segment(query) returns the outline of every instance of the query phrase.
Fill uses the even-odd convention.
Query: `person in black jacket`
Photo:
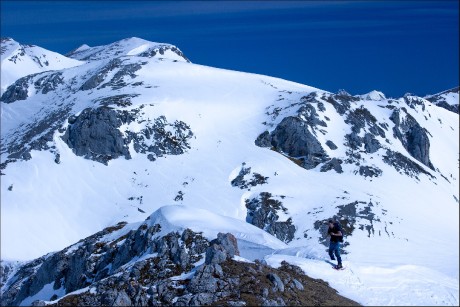
[[[331,220],[329,220],[329,224],[328,233],[331,237],[330,240],[329,253],[331,260],[335,260],[335,257],[337,257],[338,265],[335,267],[338,269],[342,268],[342,260],[340,254],[340,244],[343,240],[343,235],[342,230],[339,223]]]

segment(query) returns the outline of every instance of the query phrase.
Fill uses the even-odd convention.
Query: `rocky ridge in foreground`
[[[237,239],[230,233],[219,233],[216,239],[209,241],[199,232],[195,232],[189,229],[164,233],[161,223],[149,224],[148,219],[136,229],[129,224],[121,223],[90,236],[59,252],[49,254],[20,266],[2,282],[3,293],[1,301],[1,306],[20,305],[49,306],[149,306],[172,305],[176,306],[223,305],[243,306],[252,305],[276,306],[297,305],[334,305],[349,306],[358,304],[341,296],[324,281],[307,277],[299,267],[282,262],[280,268],[274,268],[258,260],[252,262],[240,257]],[[42,297],[49,292],[48,300],[33,298]]]

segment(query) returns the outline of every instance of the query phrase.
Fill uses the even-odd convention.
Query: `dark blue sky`
[[[362,94],[375,89],[383,91],[387,96],[398,97],[407,92],[422,95],[439,92],[459,85],[459,1],[256,1],[252,2],[234,1],[196,2],[136,1],[7,1],[1,0],[1,35],[11,37],[22,43],[33,44],[64,54],[84,43],[91,46],[107,44],[123,38],[135,36],[153,41],[176,44],[192,62],[217,67],[269,75],[303,83],[334,92],[343,88],[352,94]]]

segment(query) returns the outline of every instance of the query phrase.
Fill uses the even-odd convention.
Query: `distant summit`
[[[180,50],[176,46],[169,44],[152,42],[136,37],[131,37],[106,45],[91,47],[85,44],[66,54],[68,57],[79,60],[86,61],[94,61],[124,56],[135,55],[149,57],[157,57],[168,58],[173,60],[190,62]]]

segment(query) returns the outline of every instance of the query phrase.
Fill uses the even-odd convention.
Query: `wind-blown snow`
[[[151,226],[158,224],[162,225],[161,233],[157,235],[166,234],[172,231],[183,230],[188,228],[196,232],[202,232],[205,237],[211,240],[217,237],[218,232],[231,232],[238,240],[242,240],[273,249],[287,248],[286,244],[282,242],[266,232],[252,225],[238,219],[228,217],[216,214],[210,211],[181,205],[172,205],[166,206],[160,208],[148,218],[147,224]]]

